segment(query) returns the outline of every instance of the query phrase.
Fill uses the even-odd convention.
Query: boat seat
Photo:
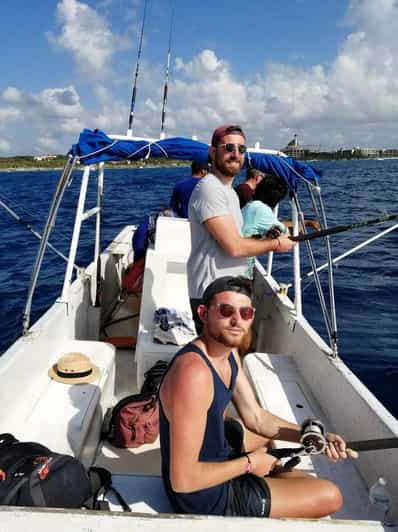
[[[290,421],[302,424],[305,419],[310,418],[317,419],[324,423],[326,430],[333,432],[333,428],[328,425],[327,420],[298,370],[292,356],[284,354],[273,354],[256,352],[246,355],[243,362],[243,368],[251,383],[260,405],[272,413]],[[355,467],[355,460],[346,460],[341,463],[333,463],[322,455],[302,456],[299,467],[312,475],[331,480],[337,485],[342,493],[345,502],[343,508],[334,517],[349,519],[357,519],[363,517],[363,508],[368,505],[368,492],[362,478]],[[299,444],[275,441],[275,446],[280,447],[293,447]]]
[[[187,260],[190,254],[191,248],[190,222],[186,219],[160,216],[157,218],[156,227],[155,251],[161,253],[165,253],[170,257],[174,255],[179,257],[183,257]]]
[[[27,390],[27,397],[29,394],[28,409],[23,417],[24,423],[22,427],[19,418],[19,426],[12,426],[12,419],[5,421],[1,428],[6,428],[19,439],[39,442],[56,452],[75,455],[87,465],[91,465],[96,451],[103,417],[103,412],[107,404],[111,404],[113,395],[115,372],[114,368],[115,348],[111,344],[95,341],[65,340],[57,348],[50,358],[49,367],[53,364],[64,354],[75,351],[83,353],[89,357],[91,361],[100,368],[100,378],[92,383],[68,385],[52,380],[46,373],[36,380],[34,390]]]
[[[299,375],[292,358],[286,355],[262,353],[251,353],[244,358],[243,367],[255,391],[258,400],[262,407],[279,416],[290,421],[300,424],[309,418],[320,419],[314,412],[300,385]],[[316,474],[312,461],[309,457],[303,457],[299,466]],[[300,445],[275,441],[276,447],[295,447]]]
[[[166,513],[175,513],[170,503],[164,488],[163,482],[161,476],[139,475],[112,475],[112,483],[122,496],[133,512],[149,514]],[[112,511],[124,511],[111,491],[107,493],[106,498]]]
[[[154,341],[153,336],[154,325],[153,318],[155,310],[161,307],[170,307],[170,301],[174,308],[191,314],[188,291],[186,268],[187,257],[183,255],[171,255],[159,252],[154,249],[148,249],[146,257],[142,299],[136,349],[137,375],[137,388],[140,389],[143,383],[145,372],[149,369],[160,359],[169,361],[180,347],[169,344],[163,345]]]

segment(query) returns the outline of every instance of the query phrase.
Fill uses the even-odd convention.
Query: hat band
[[[72,372],[74,373],[68,372],[63,372],[57,369],[57,375],[60,377],[68,379],[80,378],[89,376],[93,371],[92,368],[87,371],[81,372]]]

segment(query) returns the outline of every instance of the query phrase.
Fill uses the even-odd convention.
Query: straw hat
[[[64,355],[49,369],[48,373],[49,377],[59,382],[67,384],[77,384],[90,383],[98,379],[100,372],[99,368],[91,362],[89,358],[85,354],[77,352],[71,352]]]

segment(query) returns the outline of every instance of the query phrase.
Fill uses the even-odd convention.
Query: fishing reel
[[[308,419],[304,421],[302,427],[302,431],[301,435],[300,442],[304,448],[305,454],[311,455],[322,454],[325,450],[327,446],[327,442],[325,434],[325,430],[323,424],[318,420],[312,419]]]
[[[281,228],[276,225],[273,225],[267,232],[265,236],[270,239],[276,239],[283,234]]]
[[[279,459],[289,458],[289,460],[283,464],[283,468],[287,470],[291,469],[300,463],[302,456],[322,454],[325,450],[327,446],[327,443],[324,426],[319,420],[312,419],[308,419],[303,422],[300,440],[301,447],[289,448],[282,448],[270,449],[269,453]]]

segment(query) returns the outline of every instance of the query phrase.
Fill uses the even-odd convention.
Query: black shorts
[[[271,494],[267,483],[264,479],[251,474],[245,474],[233,479],[229,483],[229,488],[227,504],[225,511],[225,516],[267,517],[268,517],[271,509]],[[242,455],[243,441],[243,429],[240,423],[232,418],[225,419],[225,436],[232,448],[231,458],[235,458]]]

